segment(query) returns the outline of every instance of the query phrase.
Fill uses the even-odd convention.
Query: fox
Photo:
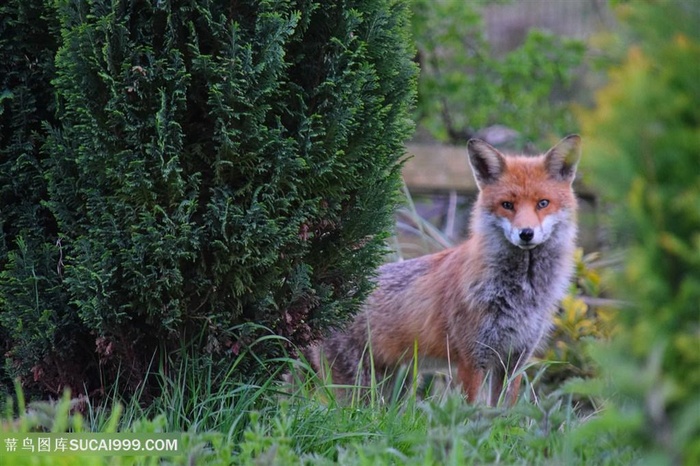
[[[581,138],[576,134],[567,136],[541,156],[505,155],[483,140],[472,139],[467,142],[468,159],[478,188],[478,195],[473,205],[468,238],[457,246],[435,253],[404,261],[385,264],[378,268],[375,287],[349,325],[331,331],[328,336],[303,350],[304,357],[320,377],[340,386],[370,386],[373,377],[387,377],[400,366],[408,364],[417,353],[419,365],[456,367],[457,379],[468,402],[477,402],[482,386],[487,388],[481,399],[493,407],[503,402],[512,407],[518,398],[524,364],[547,341],[559,303],[566,293],[573,274],[577,232],[577,202],[573,187],[580,155]]]

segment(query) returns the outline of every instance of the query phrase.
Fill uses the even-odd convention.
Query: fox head
[[[532,249],[547,241],[561,223],[571,224],[576,211],[576,200],[571,186],[576,174],[576,169],[580,156],[580,136],[570,134],[542,156],[505,156],[486,142],[476,139],[469,140],[467,147],[470,163],[480,192],[476,207],[483,215],[474,222],[473,229],[493,228],[500,230],[511,244],[522,249]]]

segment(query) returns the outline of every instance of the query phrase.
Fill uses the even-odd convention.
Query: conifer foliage
[[[57,124],[44,148],[48,207],[57,225],[57,235],[44,237],[45,244],[60,244],[60,258],[53,270],[43,270],[43,280],[58,281],[66,298],[58,314],[77,317],[74,327],[45,335],[49,345],[61,341],[88,346],[83,367],[101,367],[103,377],[126,373],[133,384],[141,382],[155,351],[170,351],[193,339],[201,339],[201,350],[220,362],[234,358],[261,333],[257,324],[302,345],[351,314],[369,290],[371,271],[377,266],[396,199],[399,160],[411,126],[409,116],[415,81],[404,5],[395,1],[316,2],[312,1],[67,1],[57,2],[61,30],[56,65]],[[50,359],[51,346],[33,350],[35,361],[12,360],[22,335],[7,327],[21,312],[39,317],[40,308],[5,306],[8,279],[16,280],[18,267],[29,267],[5,259],[0,293],[3,330],[13,339],[9,366],[20,375]],[[250,357],[249,375],[260,369]],[[274,349],[256,345],[258,356]],[[21,249],[16,241],[12,254]]]
[[[27,380],[42,379],[42,367],[56,367],[51,358],[61,355],[65,361],[74,359],[70,349],[77,345],[64,345],[66,338],[53,338],[61,329],[76,328],[80,321],[66,310],[67,297],[55,269],[61,253],[56,245],[58,231],[55,220],[45,203],[48,199],[47,183],[44,177],[44,165],[47,155],[41,150],[48,134],[47,127],[55,124],[55,100],[50,82],[55,75],[54,56],[59,45],[58,20],[49,13],[44,0],[9,0],[0,4],[0,357],[0,396],[12,386],[11,377],[21,370]],[[51,389],[41,381],[42,388]]]

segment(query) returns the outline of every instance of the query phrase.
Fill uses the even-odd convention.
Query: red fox
[[[506,381],[505,399],[510,406],[517,400],[520,382],[519,370],[542,343],[551,328],[553,315],[571,280],[577,226],[576,217],[577,203],[572,187],[580,154],[580,136],[570,134],[542,156],[505,156],[484,141],[473,139],[468,142],[467,151],[479,191],[471,216],[470,237],[461,245],[436,253],[405,261],[383,265],[378,271],[377,286],[351,324],[330,334],[326,339],[303,351],[309,362],[322,377],[328,367],[333,384],[369,386],[373,374],[385,374],[410,361],[416,347],[418,359],[441,360],[455,368],[468,402],[474,402],[486,375],[490,373],[490,388],[485,401],[496,406]]]

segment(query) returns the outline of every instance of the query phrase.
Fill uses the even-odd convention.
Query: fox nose
[[[532,240],[534,236],[534,230],[530,228],[525,228],[520,231],[519,236],[522,241],[528,242]]]

